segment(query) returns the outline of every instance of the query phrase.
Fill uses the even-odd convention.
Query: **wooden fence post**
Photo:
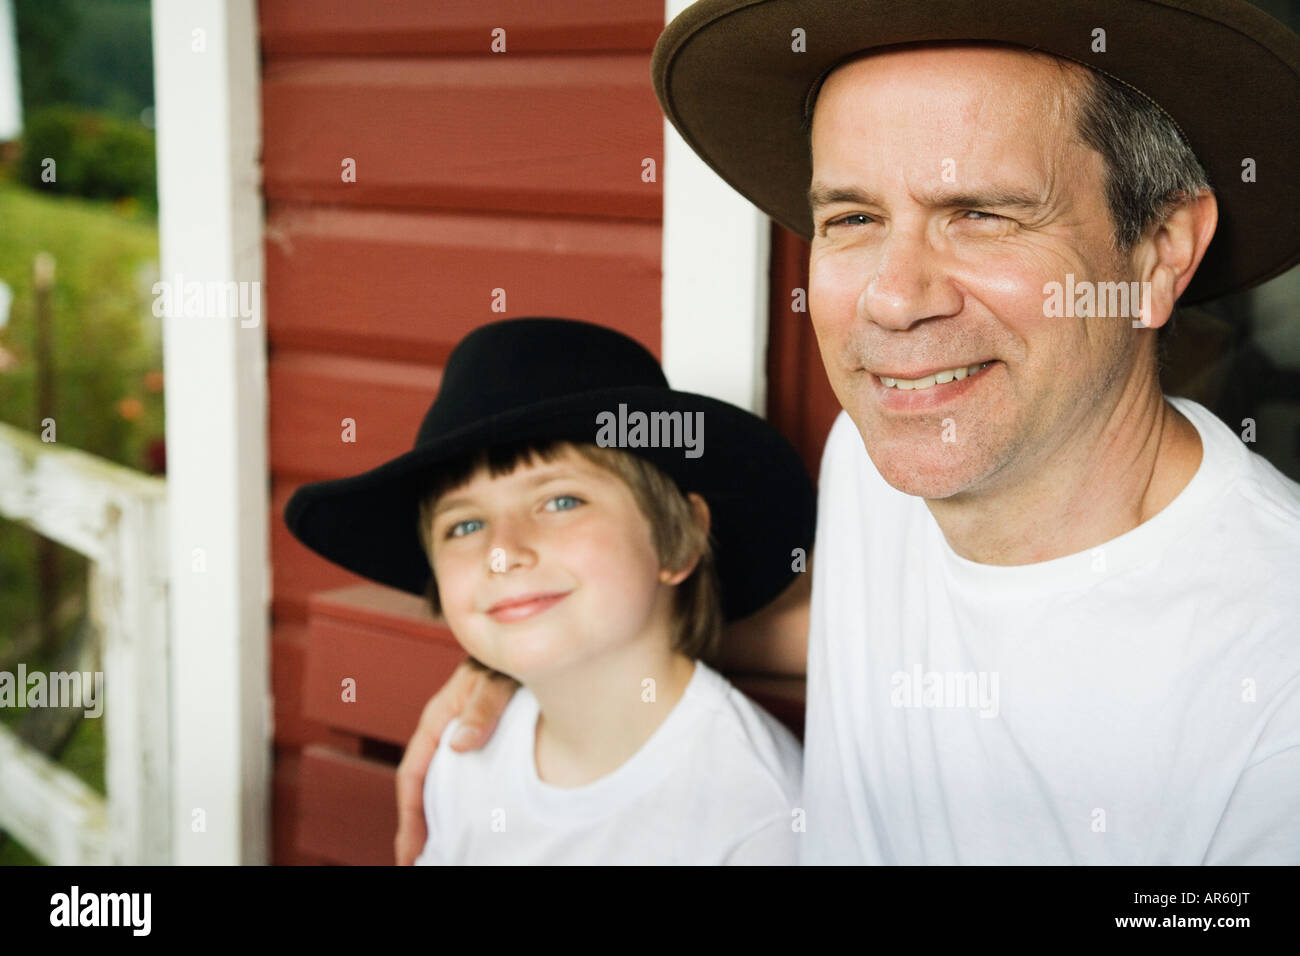
[[[42,435],[46,418],[55,418],[54,395],[52,294],[55,280],[55,261],[51,253],[37,253],[33,263],[33,285],[35,297],[35,391],[34,407],[36,434]],[[58,556],[55,543],[45,536],[36,539],[36,582],[39,646],[42,655],[50,655],[57,650],[57,629],[56,614],[59,584]]]

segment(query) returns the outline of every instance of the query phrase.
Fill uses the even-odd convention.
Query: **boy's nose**
[[[491,572],[500,574],[505,573],[517,567],[532,566],[531,552],[523,551],[518,549],[508,550],[500,546],[495,546],[488,554],[488,568]]]
[[[505,573],[517,567],[528,567],[535,563],[536,555],[529,543],[526,530],[517,522],[507,519],[495,522],[487,559],[488,570],[494,573]]]

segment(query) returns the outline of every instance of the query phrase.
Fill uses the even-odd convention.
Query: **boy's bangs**
[[[543,462],[550,462],[560,458],[565,442],[556,440],[542,442],[524,441],[494,445],[470,455],[449,461],[440,465],[422,488],[420,496],[422,504],[431,505],[443,495],[469,482],[485,466],[493,478],[510,474],[519,467],[539,459]]]

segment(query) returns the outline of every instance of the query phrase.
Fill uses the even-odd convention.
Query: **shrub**
[[[154,134],[144,126],[109,114],[81,110],[64,105],[35,110],[27,120],[19,166],[19,180],[34,189],[96,199],[134,198],[151,209],[156,205]],[[46,183],[43,179],[46,158],[55,160],[55,180]]]

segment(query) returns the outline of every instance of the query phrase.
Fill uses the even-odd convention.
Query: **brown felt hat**
[[[1218,230],[1181,304],[1194,304],[1260,284],[1300,262],[1300,37],[1244,0],[699,0],[669,23],[652,56],[652,79],[664,113],[695,152],[727,182],[775,220],[806,239],[814,232],[806,197],[812,174],[804,116],[823,80],[840,62],[872,48],[927,41],[994,41],[1035,48],[1091,67],[1139,90],[1171,116],[1206,169],[1220,205]],[[1256,182],[1243,182],[1243,162],[1254,159]],[[1105,52],[1093,52],[1095,29],[1105,29]],[[795,52],[795,29],[802,29],[805,52]]]

